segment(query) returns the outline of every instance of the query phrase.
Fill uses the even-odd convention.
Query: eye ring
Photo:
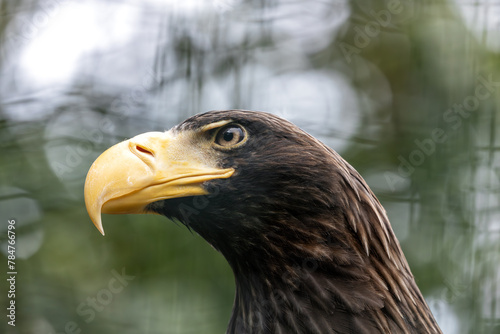
[[[241,126],[234,124],[230,124],[221,128],[217,133],[214,140],[215,144],[223,148],[227,149],[236,147],[242,145],[246,140],[247,134],[245,130]]]

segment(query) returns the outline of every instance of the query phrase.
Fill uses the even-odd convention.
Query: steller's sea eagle
[[[307,333],[368,334],[381,333],[441,333],[416,283],[382,206],[358,172],[334,151],[290,122],[268,113],[238,110],[208,112],[194,116],[166,132],[149,132],[117,144],[106,151],[94,162],[88,173],[85,185],[85,200],[88,212],[96,227],[103,233],[101,214],[156,213],[181,222],[200,235],[224,256],[234,272],[237,292],[227,334]]]

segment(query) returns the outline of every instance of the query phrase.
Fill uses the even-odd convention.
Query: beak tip
[[[103,236],[105,236],[105,233],[103,229],[102,230],[102,226],[101,228],[97,227],[97,228],[102,235]]]
[[[105,234],[100,217],[94,221],[93,222],[95,226],[102,235],[105,236]]]

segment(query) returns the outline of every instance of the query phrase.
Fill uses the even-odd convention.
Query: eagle
[[[196,232],[225,257],[235,276],[236,289],[232,315],[227,330],[227,334],[286,334],[442,333],[417,285],[383,207],[358,172],[336,152],[292,123],[270,113],[241,110],[225,110],[197,114],[165,132],[148,132],[119,143],[102,153],[91,166],[86,179],[84,192],[87,211],[98,230],[104,235],[100,214],[158,214],[179,222]]]

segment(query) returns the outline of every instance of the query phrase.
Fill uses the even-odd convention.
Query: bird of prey
[[[101,214],[155,213],[179,221],[195,231],[223,255],[233,270],[236,283],[236,295],[227,333],[248,334],[287,333],[307,334],[416,333],[442,333],[416,283],[382,206],[358,172],[334,151],[295,125],[269,113],[239,110],[226,110],[198,114],[167,131],[145,133],[115,145],[98,157],[89,170],[85,184],[85,202],[91,219],[102,234]]]

